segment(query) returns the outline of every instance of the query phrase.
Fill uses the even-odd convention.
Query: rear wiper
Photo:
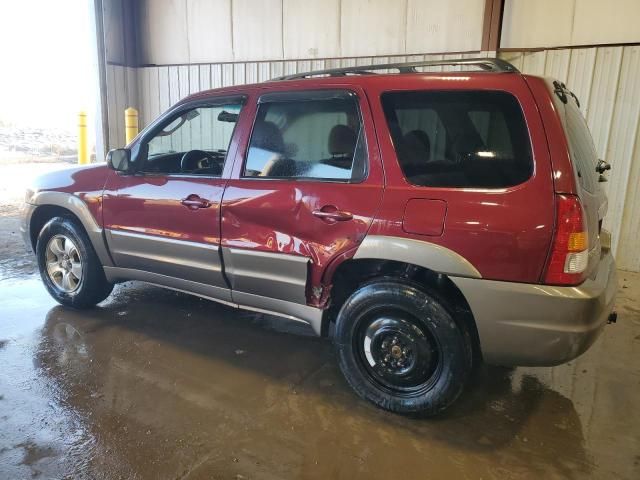
[[[611,169],[611,165],[605,161],[601,159],[599,159],[596,168],[596,172],[602,174],[606,171]]]
[[[598,174],[599,172],[599,177],[598,181],[601,182],[606,182],[609,180],[604,176],[604,172],[611,169],[611,165],[603,160],[599,159],[595,169]]]

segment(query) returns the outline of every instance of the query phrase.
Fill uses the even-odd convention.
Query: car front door
[[[363,91],[352,87],[335,87],[326,89],[299,91],[278,91],[272,87],[253,101],[251,116],[254,125],[241,129],[252,134],[241,143],[247,147],[238,150],[231,177],[225,190],[222,203],[222,247],[226,274],[231,283],[233,301],[239,304],[276,312],[293,311],[291,305],[319,305],[322,296],[321,279],[324,270],[333,259],[356,247],[363,240],[381,202],[383,187],[383,173],[368,105]]]
[[[220,258],[220,203],[225,184],[224,175],[225,159],[235,151],[234,132],[245,97],[236,95],[229,97],[208,99],[184,104],[172,110],[147,130],[132,148],[135,170],[133,174],[112,173],[107,181],[103,202],[103,217],[108,244],[115,264],[122,277],[143,280],[190,291],[222,300],[230,301],[230,292],[223,276]]]

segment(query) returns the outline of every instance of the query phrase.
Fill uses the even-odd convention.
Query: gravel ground
[[[33,255],[22,242],[19,229],[20,221],[20,213],[22,208],[25,190],[35,176],[45,173],[74,165],[66,162],[26,163],[2,163],[0,165],[0,279],[23,277],[37,273]]]

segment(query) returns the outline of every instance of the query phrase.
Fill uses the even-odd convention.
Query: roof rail
[[[301,79],[322,75],[331,76],[345,76],[350,74],[354,75],[373,74],[377,70],[388,70],[397,69],[399,73],[419,73],[416,69],[420,67],[447,66],[466,66],[477,67],[484,71],[495,72],[505,72],[518,73],[519,71],[510,63],[504,60],[496,58],[468,58],[466,59],[453,59],[397,63],[365,65],[321,70],[293,74],[274,78],[273,81]]]

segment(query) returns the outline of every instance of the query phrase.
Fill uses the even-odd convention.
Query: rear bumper
[[[590,347],[601,332],[613,308],[617,289],[617,276],[615,262],[610,252],[602,257],[596,274],[577,287],[560,287],[463,278],[452,278],[467,299],[475,319],[478,330],[483,358],[488,363],[513,366],[551,366],[566,362],[580,355]]]

